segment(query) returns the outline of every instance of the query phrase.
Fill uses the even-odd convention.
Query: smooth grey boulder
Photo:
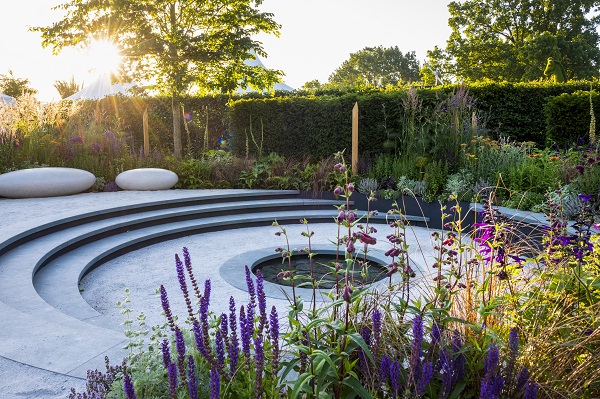
[[[115,180],[116,184],[123,190],[147,191],[160,190],[167,190],[173,187],[178,181],[178,177],[176,173],[165,169],[155,168],[140,168],[126,171],[119,174]]]
[[[24,198],[53,197],[77,194],[89,189],[95,184],[96,180],[95,176],[91,173],[81,169],[58,167],[45,167],[41,168],[24,169],[6,173],[0,175],[0,196],[13,199]]]

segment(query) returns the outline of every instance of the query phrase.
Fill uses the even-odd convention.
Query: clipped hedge
[[[589,141],[590,123],[591,119],[590,108],[590,91],[577,91],[569,94],[565,93],[548,99],[544,106],[546,121],[546,131],[547,145],[556,145],[560,147],[567,147],[575,143],[584,143]],[[600,120],[600,97],[596,91],[591,91],[594,113],[596,120]]]
[[[359,105],[360,152],[372,154],[382,151],[386,135],[383,125],[388,132],[400,130],[403,112],[402,99],[406,94],[406,89],[398,89],[390,91],[361,91],[332,93],[327,92],[310,95],[306,92],[293,94],[287,97],[246,99],[236,101],[231,104],[231,120],[230,127],[234,151],[240,155],[245,153],[247,138],[249,152],[256,154],[260,149],[260,138],[263,133],[262,153],[273,151],[285,155],[327,155],[341,148],[351,148],[351,109],[356,100]],[[483,113],[487,129],[492,137],[507,136],[516,141],[532,141],[543,147],[546,143],[547,121],[544,106],[548,99],[564,93],[569,93],[590,88],[590,82],[580,81],[559,84],[545,81],[525,83],[476,83],[467,86],[469,92],[476,100],[477,109]],[[429,109],[444,99],[456,89],[456,85],[442,87],[417,89],[418,96],[422,100],[424,109]],[[600,87],[599,82],[593,82],[592,87]],[[255,139],[255,144],[250,133],[250,128]]]
[[[478,83],[469,85],[468,89],[476,99],[478,108],[486,113],[488,119],[486,125],[491,130],[492,136],[496,137],[500,135],[507,136],[518,141],[534,141],[540,146],[544,146],[547,142],[546,136],[547,130],[546,124],[547,120],[546,112],[544,107],[549,98],[566,93],[571,93],[582,90],[590,90],[590,83],[594,89],[600,88],[599,82],[577,81],[562,83],[556,83],[548,81],[517,83]]]

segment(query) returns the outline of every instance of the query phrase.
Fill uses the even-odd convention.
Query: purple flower
[[[162,284],[160,287],[160,292],[162,308],[167,319],[170,327],[172,331],[175,331],[175,325],[173,317],[171,312],[167,294],[166,290]]]
[[[264,350],[263,341],[261,336],[257,336],[254,340],[255,364],[256,369],[255,386],[254,388],[255,398],[260,398],[262,391],[262,377],[264,365]]]
[[[593,195],[591,194],[578,194],[578,197],[581,202],[585,204],[586,203],[591,199]]]
[[[248,291],[250,299],[246,309],[247,314],[246,316],[248,321],[248,325],[252,332],[254,328],[254,311],[256,304],[256,293],[253,280],[252,279],[250,270],[247,265],[245,266],[246,282]]]
[[[229,348],[230,344],[229,340],[228,323],[228,318],[226,314],[222,313],[220,317],[220,326],[221,334],[225,344],[226,348]]]
[[[381,335],[381,330],[382,326],[381,319],[381,313],[377,307],[373,313],[371,319],[372,319],[373,333],[373,338],[371,346],[374,358],[377,358],[379,354],[379,346]]]
[[[183,254],[185,266],[191,281],[195,294],[199,300],[202,296],[200,293],[195,277],[194,277],[191,259],[188,248],[187,247],[183,247]]]
[[[484,370],[485,375],[481,382],[480,399],[497,399],[504,385],[504,380],[500,374],[499,369],[499,352],[498,347],[494,344],[490,344],[487,353],[485,361]]]
[[[342,187],[339,186],[335,188],[333,192],[334,194],[334,195],[338,196],[342,194]]]
[[[168,375],[169,381],[169,386],[170,398],[175,399],[177,394],[177,366],[174,362],[170,362],[167,368]]]
[[[385,252],[385,256],[394,257],[396,257],[400,255],[400,253],[401,253],[399,248],[396,248],[394,247]]]
[[[186,353],[185,343],[182,331],[177,327],[175,331],[176,341],[176,346],[178,357],[178,368],[180,377],[183,383],[186,381],[185,358],[185,351]]]
[[[257,270],[256,275],[257,275],[256,288],[258,302],[259,314],[260,314],[259,321],[258,334],[261,334],[263,330],[267,323],[266,302],[266,295],[264,289],[264,281],[262,273],[260,270]]]
[[[191,299],[190,299],[186,281],[184,267],[177,253],[175,255],[176,271],[178,276],[179,284],[185,300],[190,318],[192,319],[195,317],[194,312],[192,308]]]
[[[230,374],[233,376],[238,363],[239,355],[239,341],[237,335],[237,327],[236,310],[234,298],[230,296],[229,311],[230,309],[229,320],[229,325],[231,332],[231,343],[229,348],[230,370]]]
[[[242,343],[242,351],[244,354],[247,361],[249,361],[250,355],[250,347],[252,335],[252,332],[248,325],[248,320],[246,315],[244,306],[242,305],[240,308],[240,313],[239,318],[241,339]]]
[[[351,302],[352,290],[348,284],[345,284],[343,292],[342,297],[345,301],[349,303]]]
[[[209,384],[210,388],[210,399],[219,399],[220,395],[220,377],[218,371],[213,367],[210,371],[210,380]]]
[[[346,244],[346,251],[351,254],[355,252],[354,242],[353,242],[352,238],[348,237]]]
[[[527,367],[523,367],[518,373],[515,385],[515,391],[513,392],[518,393],[523,392],[523,390],[529,379],[529,371]]]
[[[348,184],[347,188],[348,192],[353,192],[355,191],[355,187],[353,183],[349,183],[351,184]]]
[[[124,370],[124,389],[127,399],[136,399],[133,382],[130,375],[126,372]]]
[[[416,387],[416,393],[417,397],[421,397],[424,393],[427,386],[430,382],[433,375],[433,366],[432,362],[428,361],[423,364],[422,372]]]
[[[272,360],[272,367],[274,371],[278,369],[279,355],[279,329],[278,314],[275,306],[273,306],[271,310],[270,317],[270,328],[269,330],[271,342],[273,359]]]
[[[223,337],[221,330],[217,330],[215,336],[215,350],[217,358],[217,365],[218,365],[221,370],[223,368],[222,367],[225,363],[225,351]]]
[[[420,314],[413,319],[413,341],[411,347],[411,354],[409,362],[409,376],[408,381],[416,388],[421,376],[422,369],[421,356],[423,337],[423,320]]]
[[[387,356],[383,356],[380,363],[379,372],[380,386],[382,387],[386,384],[390,377],[391,361],[391,359]]]
[[[349,223],[353,223],[356,219],[356,213],[351,211],[350,210],[347,214],[347,220]]]
[[[336,219],[337,223],[339,224],[343,223],[346,218],[346,216],[344,210],[340,210],[338,215]]]
[[[534,382],[530,382],[526,384],[525,393],[523,399],[535,399],[537,395],[538,387],[536,383]]]
[[[496,373],[499,365],[499,351],[496,345],[492,343],[489,345],[485,361],[484,370],[484,374]]]
[[[188,390],[190,399],[198,399],[198,388],[197,381],[195,373],[195,367],[194,360],[192,356],[188,356]]]
[[[362,243],[371,245],[375,245],[377,242],[376,238],[361,232],[357,233],[357,235],[358,238]]]
[[[162,353],[163,361],[165,368],[168,368],[171,362],[170,352],[169,347],[169,343],[167,339],[164,339],[161,344]]]
[[[392,389],[394,397],[399,397],[401,387],[400,374],[400,363],[396,360],[390,364],[389,374],[390,380],[390,385]]]

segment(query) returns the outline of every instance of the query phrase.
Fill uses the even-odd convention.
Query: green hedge
[[[590,123],[591,119],[590,110],[590,91],[578,91],[570,94],[565,93],[554,97],[549,98],[544,107],[546,119],[547,139],[547,145],[557,145],[561,147],[566,147],[579,142],[584,143],[589,141]],[[592,91],[592,101],[596,120],[600,120],[600,99],[597,91]]]
[[[565,93],[571,93],[582,90],[589,90],[591,82],[587,81],[578,81],[563,83],[546,82],[514,83],[483,83],[468,85],[469,90],[476,99],[478,109],[484,111],[488,118],[486,126],[492,131],[492,136],[496,137],[500,135],[507,136],[518,141],[532,141],[543,147],[547,142],[546,137],[547,128],[546,123],[547,119],[544,107],[549,98]],[[600,88],[599,82],[593,82],[592,86],[596,89]]]
[[[233,150],[238,154],[245,154],[247,139],[249,153],[256,154],[260,149],[264,154],[273,151],[283,155],[309,155],[324,156],[343,148],[351,148],[351,111],[355,100],[359,105],[359,146],[361,153],[375,154],[382,151],[387,132],[402,130],[402,98],[407,95],[405,88],[390,91],[374,91],[342,93],[318,92],[311,95],[305,92],[293,94],[287,97],[247,99],[235,101],[230,105],[230,131],[232,135]],[[547,81],[526,83],[482,83],[472,84],[467,87],[485,121],[485,125],[492,137],[507,136],[516,141],[532,141],[543,147],[546,143],[547,119],[544,106],[549,99],[564,93],[570,93],[590,88],[590,82],[580,81],[559,84]],[[417,92],[425,110],[430,110],[450,95],[458,86],[452,85],[438,88],[420,88]],[[598,82],[593,82],[592,87],[599,88]],[[262,133],[264,137],[261,149],[260,140]],[[255,139],[255,144],[250,133],[250,128]]]

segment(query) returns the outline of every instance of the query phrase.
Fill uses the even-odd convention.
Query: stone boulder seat
[[[165,169],[155,168],[140,168],[122,172],[115,179],[116,184],[123,190],[144,191],[167,190],[172,188],[178,181],[178,177],[176,173]]]
[[[63,196],[77,194],[85,191],[89,189],[95,184],[96,180],[95,176],[91,173],[80,169],[60,167],[44,167],[42,168],[36,168],[19,170],[6,173],[0,175],[0,196],[13,199],[24,198],[33,198]]]

